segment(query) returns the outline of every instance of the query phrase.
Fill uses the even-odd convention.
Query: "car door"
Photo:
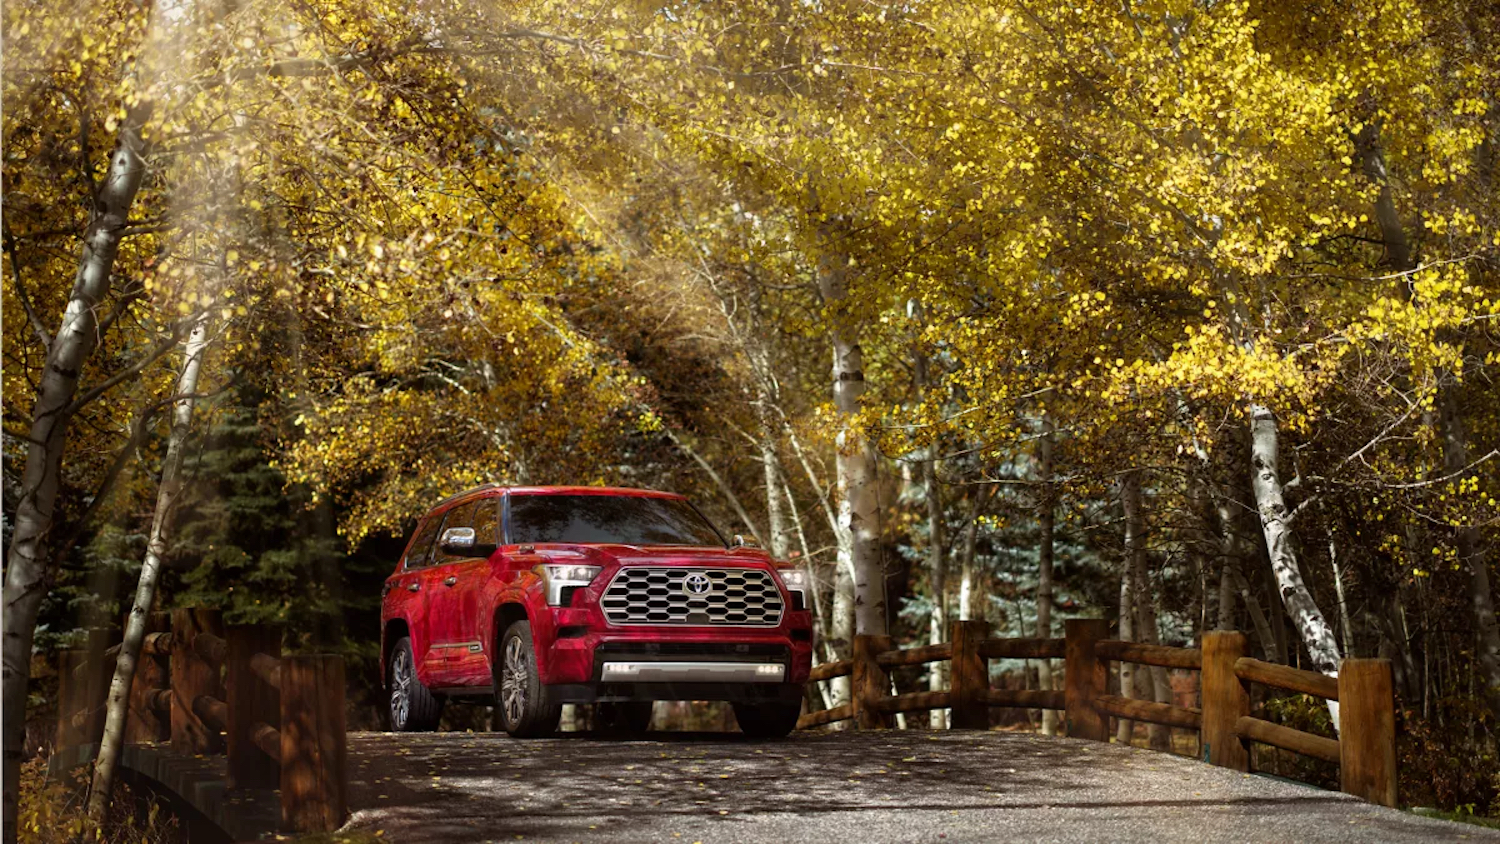
[[[480,555],[481,546],[465,551],[449,551],[442,541],[455,528],[475,529],[475,542],[480,542],[480,530],[486,530],[493,538],[495,502],[491,497],[461,504],[449,511],[434,547],[434,568],[433,585],[428,597],[428,613],[435,631],[433,647],[436,683],[442,688],[489,684],[479,622],[479,599],[488,571],[487,555]]]
[[[470,526],[474,531],[474,544],[466,555],[455,556],[447,565],[441,594],[446,594],[446,605],[452,613],[455,639],[465,645],[462,649],[454,648],[450,656],[454,685],[488,687],[492,681],[487,653],[493,646],[484,615],[487,606],[486,593],[493,571],[491,559],[499,544],[500,498],[488,497],[477,501],[470,517]]]
[[[423,519],[403,559],[399,575],[388,582],[387,588],[392,596],[390,603],[390,614],[394,617],[402,617],[407,621],[413,657],[417,662],[416,668],[419,680],[425,685],[432,685],[431,667],[429,657],[433,636],[427,613],[427,595],[431,592],[430,571],[431,552],[443,518],[442,514],[430,515]]]

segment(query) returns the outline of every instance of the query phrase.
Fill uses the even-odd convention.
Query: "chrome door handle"
[[[444,585],[450,587],[456,584],[457,580],[457,576],[449,576],[443,581]]]
[[[414,592],[418,592],[420,589],[420,583],[415,581],[410,583],[407,587],[409,591]]]

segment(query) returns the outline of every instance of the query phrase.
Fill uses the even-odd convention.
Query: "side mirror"
[[[747,535],[735,534],[732,541],[732,546],[736,548],[743,547],[756,548],[760,547],[757,539],[751,535]]]
[[[444,554],[465,557],[489,556],[498,547],[493,544],[482,544],[476,543],[476,533],[472,527],[454,527],[445,530],[440,539],[440,547]]]

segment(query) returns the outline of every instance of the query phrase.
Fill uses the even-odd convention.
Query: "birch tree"
[[[147,618],[154,605],[162,560],[167,550],[182,487],[185,447],[191,428],[204,359],[210,345],[210,317],[205,311],[197,317],[183,346],[183,359],[176,384],[176,398],[146,551],[132,605],[128,614],[118,658],[108,692],[105,724],[90,786],[87,811],[95,832],[101,829],[110,805],[128,711],[128,700],[146,631]]]
[[[117,255],[128,232],[132,210],[145,176],[149,145],[142,132],[153,110],[148,98],[128,107],[93,197],[72,286],[60,323],[50,338],[38,322],[38,330],[46,344],[46,359],[31,409],[20,495],[14,513],[14,532],[5,558],[3,634],[4,805],[4,838],[8,842],[16,840],[16,804],[35,625],[49,576],[49,535],[55,523],[61,470],[71,423],[85,404],[103,394],[108,380],[80,394],[80,382],[101,339],[100,310],[111,289]],[[142,358],[133,369],[137,373],[152,361]],[[133,374],[127,370],[115,383]]]

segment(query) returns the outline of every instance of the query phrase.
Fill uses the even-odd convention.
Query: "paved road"
[[[780,742],[748,742],[733,734],[663,734],[648,741],[605,741],[583,737],[522,741],[499,734],[350,734],[352,827],[393,842],[579,841],[584,842],[836,842],[846,844],[886,842],[1107,841],[1174,842],[1226,841],[1331,842],[1500,840],[1497,831],[1429,819],[1365,804],[1345,795],[1217,769],[1193,760],[1116,745],[1009,733],[895,732],[799,734]]]

